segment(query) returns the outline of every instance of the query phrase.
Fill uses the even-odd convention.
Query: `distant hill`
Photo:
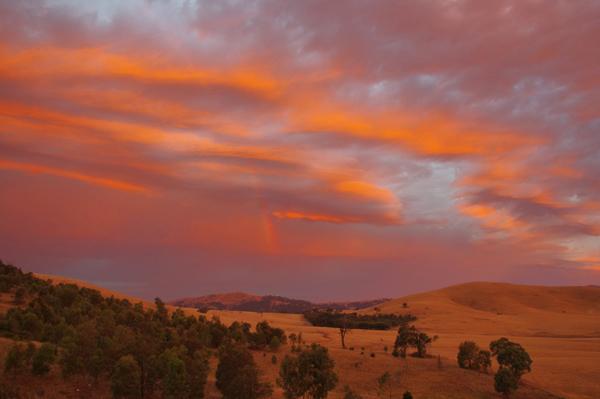
[[[355,310],[376,306],[390,300],[385,298],[365,301],[339,302],[315,303],[309,301],[271,295],[260,296],[239,292],[234,293],[214,294],[205,296],[184,298],[172,301],[168,304],[175,306],[190,307],[198,309],[202,311],[215,310],[249,311],[256,312],[291,313],[302,313],[309,310],[316,309]]]

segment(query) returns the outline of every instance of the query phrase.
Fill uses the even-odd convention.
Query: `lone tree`
[[[346,317],[342,317],[339,323],[339,331],[341,340],[342,348],[346,350],[345,339],[346,335],[351,331],[348,321]]]
[[[417,329],[414,325],[409,325],[408,323],[404,323],[399,327],[394,346],[394,351],[391,353],[395,356],[399,355],[404,358],[406,357],[407,350],[410,346],[416,348],[415,356],[422,358],[426,357],[428,347],[438,336],[431,338],[425,333]]]
[[[525,373],[531,371],[532,359],[522,346],[503,337],[490,343],[491,354],[495,357],[499,364],[499,369],[495,376],[495,389],[506,397],[512,392],[517,389],[521,376]]]
[[[459,350],[457,356],[457,360],[459,367],[467,369],[476,370],[486,372],[491,365],[491,355],[489,351],[480,349],[476,343],[472,341],[465,341],[459,345]]]
[[[335,365],[334,361],[330,358],[327,348],[321,346],[317,344],[312,344],[310,348],[301,350],[297,356],[286,356],[281,363],[277,384],[283,388],[286,399],[305,398],[322,399],[327,397],[328,393],[337,385],[338,379],[334,369]]]
[[[224,399],[257,399],[269,396],[273,392],[269,383],[260,382],[258,368],[251,354],[246,347],[238,344],[227,344],[221,348],[219,355],[219,362],[216,373],[216,386],[221,392]]]
[[[117,399],[124,398],[140,398],[140,369],[138,363],[130,354],[122,357],[117,361],[111,379],[111,386],[113,398]]]

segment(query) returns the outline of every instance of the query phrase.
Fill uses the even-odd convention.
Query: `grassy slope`
[[[529,287],[487,283],[473,283],[393,300],[378,306],[383,312],[412,312],[421,317],[416,324],[441,338],[431,347],[431,354],[442,356],[442,369],[438,368],[437,359],[396,359],[383,349],[386,345],[391,349],[395,333],[391,331],[352,331],[346,342],[356,350],[341,350],[336,329],[309,326],[301,315],[223,311],[211,311],[208,316],[217,315],[227,324],[235,320],[255,323],[264,319],[288,332],[302,332],[305,341],[323,344],[329,348],[335,360],[340,380],[339,387],[331,394],[330,398],[341,398],[343,385],[348,384],[367,398],[376,398],[376,378],[387,370],[398,377],[393,397],[400,397],[405,389],[412,391],[416,398],[500,398],[493,392],[493,376],[461,370],[455,364],[456,348],[459,342],[466,339],[474,339],[483,347],[499,335],[507,335],[522,343],[530,352],[534,360],[534,372],[525,378],[525,386],[520,388],[515,398],[554,398],[547,390],[571,398],[600,398],[600,340],[597,336],[600,326],[598,288],[565,288]],[[55,375],[34,381],[26,380],[28,385],[45,391],[45,397],[104,397],[107,388],[105,384],[95,388],[89,387],[86,381],[75,380],[67,385]],[[279,365],[271,365],[271,353],[255,352],[256,358],[267,379],[274,383]],[[207,390],[209,399],[221,397],[214,386],[214,365]],[[90,284],[51,276],[55,282],[73,282],[93,288]],[[564,338],[563,335],[578,336],[596,336],[596,338]],[[0,354],[4,351],[8,343],[4,339],[0,344]],[[281,391],[276,388],[274,397],[283,398]],[[107,290],[100,290],[106,295],[121,295]],[[289,347],[276,354],[280,360]],[[408,302],[409,309],[403,309],[402,302]],[[552,337],[539,337],[541,332]],[[134,302],[140,302],[135,298],[127,297]],[[196,310],[186,309],[192,315]],[[376,353],[374,358],[369,356],[371,352]],[[361,356],[361,347],[366,348]],[[6,306],[8,298],[3,298]]]

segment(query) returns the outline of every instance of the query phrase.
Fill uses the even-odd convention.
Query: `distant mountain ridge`
[[[212,310],[226,310],[281,313],[302,313],[314,309],[355,310],[376,306],[389,300],[388,298],[384,298],[362,301],[314,303],[309,301],[272,295],[254,295],[241,292],[234,292],[232,293],[215,294],[203,296],[183,298],[169,302],[170,305],[176,306],[196,308],[203,311]]]

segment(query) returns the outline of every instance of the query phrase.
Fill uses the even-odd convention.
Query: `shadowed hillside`
[[[214,294],[205,296],[184,298],[170,302],[171,305],[195,308],[203,311],[212,310],[225,310],[242,311],[265,312],[288,313],[302,313],[314,309],[355,310],[378,305],[390,299],[378,299],[366,301],[338,302],[316,303],[308,301],[288,298],[286,297],[269,295],[261,296],[238,292],[235,293]]]

